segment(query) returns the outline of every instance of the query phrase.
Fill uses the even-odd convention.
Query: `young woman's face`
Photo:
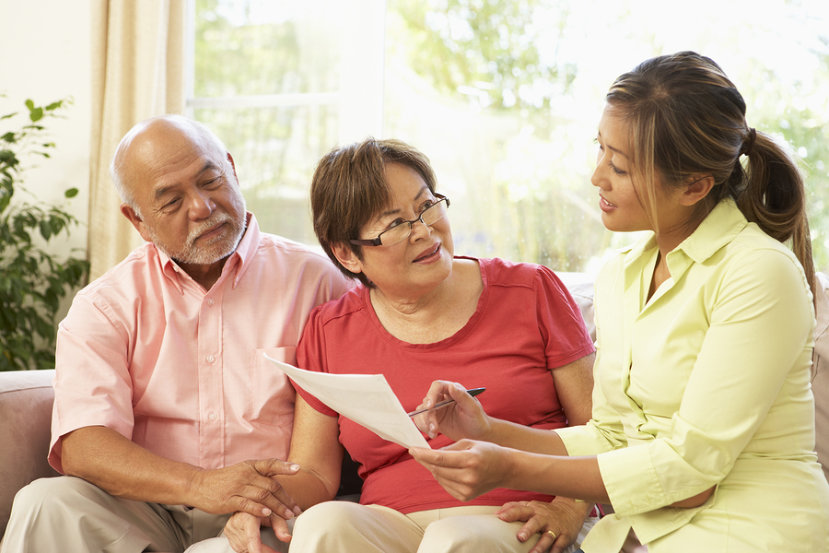
[[[605,108],[599,124],[597,140],[599,148],[596,167],[591,178],[591,183],[599,189],[599,206],[602,212],[602,222],[607,229],[614,231],[638,231],[651,229],[651,224],[631,177],[632,167],[630,152],[630,130],[628,124],[609,103]]]

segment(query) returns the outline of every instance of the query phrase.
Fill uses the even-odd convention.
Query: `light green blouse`
[[[558,429],[570,455],[597,454],[600,470],[615,512],[597,525],[582,547],[586,553],[617,551],[631,526],[650,553],[782,551],[812,553],[829,551],[829,489],[814,452],[814,403],[809,381],[814,325],[812,297],[800,264],[788,249],[746,220],[732,200],[723,200],[693,233],[666,257],[671,276],[647,301],[647,293],[658,252],[653,237],[613,259],[597,278],[595,300],[598,351],[594,371],[593,418],[586,426]],[[703,506],[691,510],[667,506],[717,485],[715,493]]]

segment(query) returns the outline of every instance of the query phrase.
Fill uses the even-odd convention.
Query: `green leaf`
[[[41,236],[47,241],[51,238],[52,234],[52,228],[48,220],[42,220],[38,222]]]
[[[58,206],[31,200],[13,201],[16,190],[24,191],[20,175],[33,157],[46,156],[58,146],[48,138],[43,121],[69,102],[63,99],[41,107],[29,99],[25,103],[29,116],[16,129],[0,131],[0,182],[0,371],[45,368],[53,367],[58,312],[62,299],[84,285],[88,274],[89,263],[73,249],[67,254],[57,242],[58,235],[78,223],[78,219]],[[80,194],[77,188],[71,187],[64,191],[65,198],[70,199]],[[33,240],[35,232],[51,245],[46,250],[41,239]],[[13,121],[16,114],[2,115],[0,120]]]
[[[37,107],[30,110],[30,114],[29,117],[32,122],[36,122],[42,119],[44,115],[44,111],[42,107]]]

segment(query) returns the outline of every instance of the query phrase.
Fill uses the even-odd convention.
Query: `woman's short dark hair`
[[[352,273],[338,261],[331,248],[336,244],[347,245],[362,260],[362,246],[350,244],[349,240],[359,238],[360,230],[378,213],[389,206],[390,192],[385,176],[385,164],[390,163],[399,163],[417,172],[431,191],[435,193],[436,179],[428,158],[418,150],[399,140],[378,140],[370,138],[365,141],[333,149],[320,160],[314,173],[311,185],[311,203],[315,233],[324,251],[343,273],[350,277],[359,279],[364,285],[371,286],[365,275]]]

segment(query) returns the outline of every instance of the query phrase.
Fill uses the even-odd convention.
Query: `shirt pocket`
[[[282,362],[296,365],[296,346],[283,347],[260,348],[255,350],[254,357],[248,365],[250,371],[248,380],[249,386],[249,399],[246,403],[245,414],[245,419],[252,423],[291,428],[292,425],[295,399],[295,391],[286,375],[275,364],[265,357],[265,355]]]

